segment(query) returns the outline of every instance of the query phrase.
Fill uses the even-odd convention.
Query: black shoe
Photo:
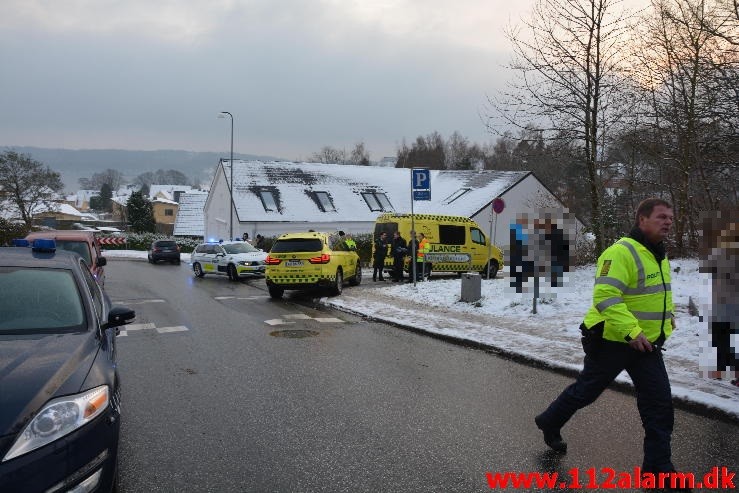
[[[553,429],[545,427],[542,423],[540,416],[535,416],[535,422],[538,428],[543,431],[545,443],[554,451],[562,453],[566,453],[567,449],[567,444],[562,437],[559,429]]]
[[[382,276],[381,278],[380,276],[379,281],[383,281],[384,283],[385,280]]]

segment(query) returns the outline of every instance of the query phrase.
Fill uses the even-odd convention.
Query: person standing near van
[[[383,271],[384,269],[384,262],[387,255],[387,249],[388,245],[386,232],[382,232],[379,237],[375,239],[374,243],[373,266],[373,281],[378,281],[376,280],[384,281]]]
[[[407,253],[407,244],[398,231],[394,231],[391,246],[391,250],[393,258],[393,282],[399,282],[403,280],[403,275],[404,259]]]
[[[424,262],[425,255],[430,251],[430,244],[423,233],[418,233],[418,248],[416,254],[416,270],[417,280],[422,280],[425,276],[430,274],[432,265],[428,262]]]

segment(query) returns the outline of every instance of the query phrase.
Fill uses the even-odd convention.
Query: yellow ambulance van
[[[490,278],[494,278],[503,265],[503,254],[497,246],[492,245],[480,226],[472,219],[462,216],[427,214],[414,214],[413,225],[417,233],[423,233],[431,245],[426,258],[432,265],[432,272],[454,272],[460,274],[467,272],[478,272],[487,279],[489,263]],[[379,216],[375,224],[374,234],[376,239],[383,232],[387,233],[388,243],[391,239],[397,230],[407,243],[411,238],[412,223],[410,214],[387,213]],[[386,271],[393,271],[393,257],[386,257],[384,266]],[[409,273],[410,257],[410,247],[405,262],[405,271]]]

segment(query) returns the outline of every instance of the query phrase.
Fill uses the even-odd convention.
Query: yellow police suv
[[[360,260],[356,252],[350,249],[338,234],[313,232],[283,234],[276,239],[266,259],[265,279],[271,298],[280,299],[286,290],[303,290],[313,288],[328,288],[333,295],[341,294],[345,281],[354,286],[361,284],[362,274]]]

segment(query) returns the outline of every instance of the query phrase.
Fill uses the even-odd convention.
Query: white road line
[[[126,337],[128,334],[126,330],[119,330],[117,337]]]
[[[340,319],[336,318],[332,318],[326,317],[328,318],[315,318],[313,319],[321,323],[344,323],[344,321]]]
[[[187,331],[189,330],[187,327],[183,326],[174,326],[170,327],[166,327],[156,328],[156,331],[161,334],[164,333]]]
[[[163,299],[153,299],[151,300],[130,300],[132,301],[122,300],[114,301],[113,304],[126,305],[136,305],[152,303],[164,303],[167,301]]]
[[[283,320],[284,319],[272,319],[270,320],[266,320],[265,323],[266,323],[273,326],[278,325],[282,325],[295,324],[295,322]]]
[[[233,296],[217,296],[219,297],[214,297],[214,300],[223,300],[234,299],[237,297]]]
[[[267,299],[271,297],[269,296],[253,296],[249,297],[239,297],[236,299],[241,300],[254,300]]]
[[[308,320],[313,318],[305,314],[289,314],[284,316],[284,318],[289,319],[295,319]]]
[[[155,324],[151,323],[144,323],[142,324],[130,324],[125,326],[127,332],[128,331],[142,330],[149,329],[153,329],[156,327]]]

